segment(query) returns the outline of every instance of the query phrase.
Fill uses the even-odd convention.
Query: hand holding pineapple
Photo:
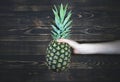
[[[57,42],[64,43],[70,44],[68,45],[72,47],[74,51],[72,51],[76,54],[81,54],[80,51],[81,53],[81,48],[80,50],[81,45],[82,44],[80,44],[75,41],[68,39],[58,39]]]
[[[65,43],[69,44],[73,49],[75,54],[120,54],[120,40],[107,42],[93,43],[81,43],[83,44],[78,43],[75,41],[68,39],[61,39],[57,40],[58,42]]]

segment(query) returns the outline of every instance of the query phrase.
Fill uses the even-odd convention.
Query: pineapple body
[[[70,61],[71,57],[71,53],[70,46],[68,44],[64,43],[58,43],[58,42],[54,40],[52,41],[51,41],[49,45],[48,44],[46,59],[49,70],[50,69],[56,72],[59,72],[64,71],[68,68],[69,68]]]

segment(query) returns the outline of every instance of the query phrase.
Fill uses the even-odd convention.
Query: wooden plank
[[[35,70],[29,69],[31,68],[29,65],[27,69],[24,68],[23,70],[16,69],[12,70],[6,69],[0,71],[0,77],[1,75],[0,80],[2,82],[2,81],[6,82],[9,81],[16,82],[20,82],[18,81],[22,82],[26,81],[26,80],[30,82],[35,82],[36,80],[36,82],[40,81],[45,82],[47,81],[52,82],[50,81],[54,82],[59,81],[72,82],[70,81],[74,82],[76,81],[89,82],[93,81],[96,82],[102,82],[100,81],[108,82],[106,81],[110,82],[114,81],[114,82],[118,81],[118,82],[120,81],[119,74],[120,76],[120,72],[119,69],[95,69],[91,70],[87,69],[80,69],[70,70],[69,72],[55,73],[48,70],[46,68]],[[16,78],[18,79],[15,79]]]
[[[29,26],[34,26],[38,27],[38,25],[41,26],[46,26],[50,25],[50,23],[53,19],[52,20],[53,14],[49,11],[34,12],[30,11],[32,12],[7,12],[0,13],[0,18],[1,18],[0,22],[0,26],[9,26],[13,27],[11,26],[15,27],[15,26],[17,27],[22,26],[20,27]],[[100,11],[81,11],[77,10],[79,11],[73,13],[73,15],[72,19],[74,20],[73,22],[73,26],[79,26],[83,25],[81,26],[85,25],[83,26],[87,25],[86,26],[90,25],[88,26],[95,25],[101,25],[99,24],[107,25],[111,24],[112,21],[112,23],[111,27],[114,23],[115,26],[116,24],[119,25],[120,13],[120,12],[111,13],[113,12],[111,11],[112,12]]]
[[[96,34],[97,35],[93,34],[95,35],[85,34],[73,34],[71,35],[71,39],[72,39],[76,41],[85,42],[92,42],[107,41],[116,40],[120,38],[118,35],[110,34],[98,34],[100,35]],[[1,36],[0,41],[48,41],[52,40],[51,35],[46,35],[48,36],[44,35],[39,35],[41,36],[14,36],[2,37]]]
[[[1,42],[0,43],[1,47],[0,45],[0,55],[42,55],[46,53],[46,49],[48,45],[49,42],[45,42],[44,40],[44,42],[38,41],[40,42],[36,42],[32,41],[33,42],[27,41],[18,41],[20,42],[14,41],[10,41],[4,42],[5,41]]]
[[[16,5],[12,7],[8,7],[5,5],[1,6],[0,7],[0,12],[11,11],[34,11],[32,12],[36,11],[40,11],[51,10],[51,6],[45,5],[47,6],[43,5],[29,5],[31,6],[23,5]]]
[[[71,39],[73,39],[77,41],[92,41],[97,40],[95,41],[100,41],[119,39],[120,37],[119,38],[119,34],[120,28],[119,30],[119,25],[111,25],[108,27],[107,25],[106,27],[100,26],[96,25],[98,26],[93,25],[95,26],[90,25],[92,26],[73,26],[71,33]],[[50,41],[51,39],[51,34],[50,36],[52,28],[48,26],[49,27],[43,27],[45,26],[37,28],[31,27],[27,27],[23,28],[25,27],[20,28],[22,27],[16,28],[17,27],[2,28],[0,31],[0,37],[1,35],[0,40],[3,41]]]
[[[68,2],[76,3],[74,2],[81,4],[79,3],[84,4],[89,4],[87,3],[91,4],[95,4],[96,2],[96,5],[101,4],[107,4],[105,5],[110,4],[117,4],[120,2],[117,0],[108,0],[110,1],[106,0],[98,0],[100,1],[92,0],[84,0],[86,1],[82,0],[81,1],[79,0],[74,0],[76,1],[68,0],[50,0],[52,1],[44,0],[34,0],[36,1],[30,0],[21,0],[23,1],[19,0],[15,1],[16,0],[3,0],[5,1],[0,1],[2,5],[3,4],[13,4],[11,3],[15,4],[13,3],[20,4],[27,4],[25,5],[30,4],[44,4],[45,6],[45,4],[49,5],[51,3],[57,3],[55,4],[63,2],[64,3],[70,3]]]
[[[71,64],[70,65],[70,69],[94,69],[98,68],[96,69],[101,68],[112,68],[110,69],[118,67],[119,69],[120,67],[120,59],[119,61],[120,55],[113,55],[115,54],[111,55],[103,55],[105,54],[101,55],[100,54],[98,55],[74,55],[72,54]],[[33,65],[37,66],[34,68],[33,66],[33,69],[37,69],[35,68],[37,67],[41,64],[43,64],[43,66],[46,66],[45,61],[46,63],[45,56],[46,55],[24,55],[26,56],[18,55],[1,55],[0,58],[0,63],[1,61],[0,65],[2,67],[1,65],[8,64],[8,65],[13,64],[18,65],[15,63],[22,64],[28,64],[32,66]]]
[[[41,5],[49,5],[50,1],[46,0],[34,0],[36,1],[30,0],[3,0],[5,1],[0,1],[0,4],[3,5],[10,5],[21,4],[19,5],[24,4],[22,5],[26,4],[24,5],[32,5],[33,4],[38,5],[36,4]]]

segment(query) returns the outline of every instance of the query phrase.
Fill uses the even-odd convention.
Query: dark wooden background
[[[71,33],[71,39],[72,39],[79,42],[100,42],[116,40],[120,39],[120,1],[118,0],[0,0],[0,70],[0,82],[28,82],[51,81],[58,81],[56,80],[65,81],[79,81],[79,80],[88,82],[89,81],[97,81],[95,82],[104,81],[115,81],[119,80],[120,68],[120,59],[119,61],[120,56],[118,55],[111,55],[107,54],[107,55],[102,54],[102,55],[98,54],[92,55],[72,55],[72,59],[71,68],[66,72],[58,74],[59,73],[54,73],[47,69],[45,62],[46,48],[50,40],[52,39],[50,35],[51,28],[50,24],[53,19],[53,14],[51,8],[52,8],[54,4],[60,4],[61,2],[65,4],[68,2],[73,13],[72,17],[73,21],[73,25]]]

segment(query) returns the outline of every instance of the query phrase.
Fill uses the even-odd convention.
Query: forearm
[[[80,51],[77,53],[84,54],[120,54],[120,41],[115,41],[117,42],[113,42],[101,43],[91,43],[79,44],[79,48],[76,49],[80,49],[76,51]]]
[[[64,42],[69,44],[73,49],[75,54],[120,54],[120,40],[118,41],[109,42],[99,43],[86,43],[80,44],[72,40],[65,39],[61,39],[57,41],[60,42]]]

